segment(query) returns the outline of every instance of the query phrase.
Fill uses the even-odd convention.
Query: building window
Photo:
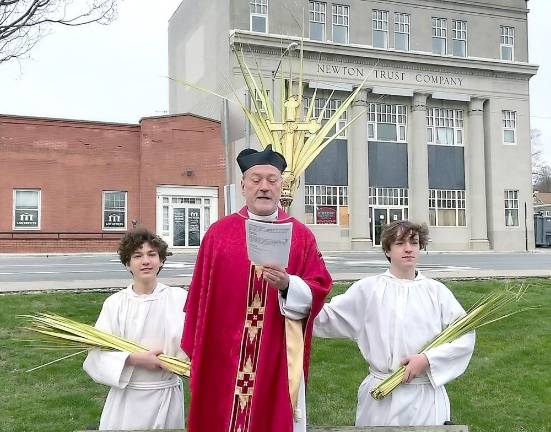
[[[519,226],[519,211],[518,190],[504,190],[505,210],[505,226]]]
[[[324,122],[334,115],[341,105],[343,101],[338,99],[316,98],[312,112],[312,118],[317,119],[322,115],[321,120]],[[329,132],[328,136],[332,136],[337,131],[341,131],[338,136],[338,138],[346,138],[346,130],[341,130],[346,126],[347,120],[347,111],[345,111],[336,123],[336,128]],[[307,112],[310,104],[310,98],[304,98],[304,105],[305,112]]]
[[[444,18],[432,18],[432,51],[434,54],[447,55],[447,20]]]
[[[500,45],[501,59],[503,60],[514,61],[514,27],[504,26],[500,26]]]
[[[372,18],[373,38],[372,43],[373,47],[382,48],[388,48],[388,11],[377,10],[373,10],[372,14]]]
[[[405,105],[394,105],[378,103],[370,103],[368,110],[368,139],[376,141],[406,142],[407,111]]]
[[[13,195],[13,229],[30,230],[40,230],[41,206],[41,190],[25,189],[15,189]]]
[[[329,224],[347,226],[349,225],[348,200],[348,186],[314,185],[305,185],[305,203],[306,223],[311,224]]]
[[[211,207],[210,198],[205,198],[203,199],[204,209],[204,230],[206,231],[210,226],[210,221]]]
[[[369,187],[369,206],[387,206],[408,207],[408,188],[391,188],[373,187]]]
[[[263,102],[262,97],[262,90],[259,89],[254,89],[254,99],[253,101],[251,97],[251,103],[253,106],[255,111],[259,113],[266,114],[266,107]],[[265,94],[267,100],[269,101],[270,99],[270,92],[268,89],[264,89],[263,91]]]
[[[466,21],[453,20],[453,25],[452,40],[453,38],[452,52],[454,56],[462,57],[466,57],[467,51],[467,25]]]
[[[127,192],[123,191],[103,191],[103,205],[102,224],[103,230],[126,230],[127,224]]]
[[[349,6],[341,5],[332,5],[332,37],[333,42],[341,43],[346,44],[349,42]]]
[[[163,205],[162,210],[162,228],[163,232],[168,232],[170,228],[169,208],[169,206],[167,205]]]
[[[410,47],[410,15],[403,13],[394,13],[395,20],[394,35],[394,41],[395,49],[405,51],[409,51]]]
[[[250,30],[256,32],[264,33],[268,33],[268,0],[250,0]]]
[[[202,198],[188,197],[184,197],[178,196],[180,197],[173,197],[172,200],[172,204],[189,204],[200,205],[202,202]]]
[[[437,145],[464,146],[463,137],[463,111],[461,110],[438,108],[427,108],[427,144]]]
[[[325,39],[326,12],[326,3],[314,1],[309,2],[309,14],[310,38],[311,40],[324,41]]]
[[[451,190],[429,189],[429,222],[431,226],[466,226],[465,203],[465,190]]]
[[[504,144],[516,144],[516,111],[509,111],[505,110],[502,111],[503,133],[503,140]]]

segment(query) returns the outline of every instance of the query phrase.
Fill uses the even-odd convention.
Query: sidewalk
[[[96,290],[117,290],[125,287],[130,283],[130,279],[124,278],[125,279],[62,281],[64,282],[54,281],[12,282],[0,283],[0,294],[6,293],[25,292],[77,291]],[[438,280],[465,279],[504,278],[509,279],[535,277],[540,277],[551,278],[551,270],[490,270],[471,269],[467,270],[445,271],[427,271],[423,272],[424,275]],[[332,276],[334,282],[351,281],[355,281],[364,277],[380,273],[381,272],[369,273],[351,273],[334,273]],[[192,277],[164,278],[159,276],[159,281],[167,285],[174,286],[188,286]]]
[[[463,250],[449,251],[451,250],[422,250],[420,255],[458,254],[456,255],[495,255],[516,253],[519,254],[551,254],[551,247],[549,248],[538,248],[527,251],[523,250],[517,251],[497,251],[491,250],[485,251]],[[22,256],[29,257],[62,256],[95,256],[108,255],[117,256],[116,252],[60,252],[38,253],[0,253],[0,257],[18,257]],[[382,255],[382,249],[377,246],[365,251],[345,250],[320,250],[324,256],[336,254],[365,255]],[[174,255],[197,255],[198,248],[186,249],[168,249]]]

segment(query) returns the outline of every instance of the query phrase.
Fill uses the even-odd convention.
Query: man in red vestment
[[[269,146],[261,152],[250,149],[243,150],[238,156],[237,161],[243,173],[241,187],[247,204],[241,210],[218,221],[209,228],[201,244],[185,308],[186,314],[181,346],[192,361],[190,388],[191,398],[188,426],[189,432],[297,432],[306,430],[305,388],[309,359],[313,320],[322,307],[324,298],[330,290],[331,280],[312,233],[307,227],[278,208],[282,182],[282,173],[286,167],[285,159]],[[287,268],[274,265],[255,267],[248,258],[245,234],[245,221],[250,218],[272,222],[292,222],[291,249]],[[298,323],[300,342],[305,344],[303,357],[298,359],[300,382],[296,385],[298,400],[293,401],[290,394],[292,359],[287,353],[294,342],[286,330],[288,323]]]

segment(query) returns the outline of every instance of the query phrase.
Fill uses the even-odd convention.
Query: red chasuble
[[[240,212],[223,218],[210,227],[201,244],[185,308],[186,314],[181,345],[192,361],[190,386],[191,398],[188,426],[189,432],[291,432],[293,428],[292,408],[289,392],[285,336],[285,318],[280,312],[277,289],[267,285],[256,273],[248,258],[245,237],[245,221],[249,215],[244,207]],[[306,380],[309,360],[313,320],[323,306],[323,301],[330,288],[331,279],[316,244],[315,237],[305,225],[279,210],[278,222],[293,222],[291,250],[287,272],[303,279],[311,288],[313,300],[310,315],[304,321],[305,351],[304,360],[304,375]]]

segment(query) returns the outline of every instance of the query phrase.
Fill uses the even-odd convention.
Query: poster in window
[[[318,207],[316,211],[316,224],[337,224],[337,207],[330,207],[324,206],[326,207]]]
[[[39,228],[39,223],[38,210],[17,210],[16,208],[15,213],[15,224],[14,224],[16,228]]]
[[[189,242],[188,246],[200,246],[200,208],[188,208],[188,234]]]
[[[104,211],[104,228],[120,228],[125,229],[125,212]]]

